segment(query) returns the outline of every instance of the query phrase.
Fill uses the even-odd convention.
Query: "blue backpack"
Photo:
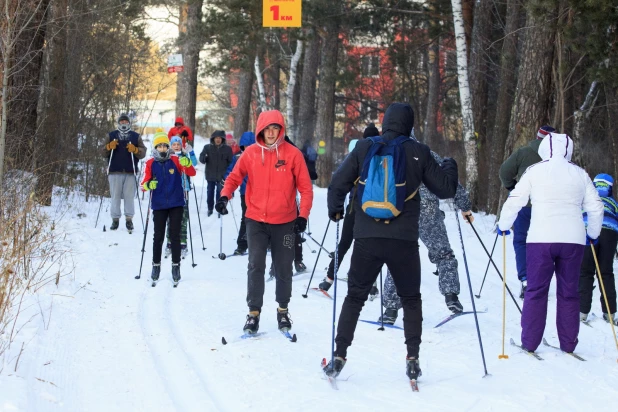
[[[365,213],[377,220],[385,220],[385,224],[396,217],[403,211],[404,203],[415,195],[418,189],[406,199],[406,154],[402,144],[410,139],[404,135],[389,141],[384,141],[382,137],[370,137],[372,143],[364,159],[361,174],[357,188],[359,201],[362,209]]]

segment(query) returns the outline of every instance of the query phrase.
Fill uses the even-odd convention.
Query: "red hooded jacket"
[[[185,125],[183,117],[176,117],[175,124],[180,122],[181,126],[175,126],[170,129],[168,133],[168,138],[170,139],[174,136],[178,136],[182,138],[183,148],[188,142],[193,148],[194,144],[194,140],[193,133],[189,127]],[[188,137],[181,136],[183,131],[187,131]]]
[[[296,192],[300,192],[300,216],[308,219],[313,199],[313,186],[302,153],[299,149],[285,141],[285,133],[284,120],[282,114],[276,110],[261,112],[257,122],[256,135],[256,144],[247,147],[226,180],[220,195],[231,199],[232,194],[243,181],[244,177],[248,176],[245,197],[247,206],[246,217],[256,221],[272,224],[280,224],[292,222],[297,218]],[[278,138],[275,144],[269,147],[265,144],[262,132],[270,124],[279,124],[281,128]]]

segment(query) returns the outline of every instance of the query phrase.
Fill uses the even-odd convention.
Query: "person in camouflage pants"
[[[439,198],[422,185],[419,190],[421,198],[421,210],[419,220],[419,237],[428,249],[429,260],[437,266],[437,273],[440,293],[445,297],[447,307],[455,313],[463,311],[463,307],[458,299],[460,288],[458,273],[458,263],[449,242],[444,222],[445,213],[439,208]],[[387,272],[384,288],[384,323],[393,324],[397,318],[398,312],[402,305],[393,280],[389,272]],[[468,215],[471,221],[474,219],[470,210],[471,204],[467,192],[463,186],[459,183],[454,200],[455,205],[462,213],[465,220]],[[441,157],[432,151],[431,153],[438,164],[442,161]]]

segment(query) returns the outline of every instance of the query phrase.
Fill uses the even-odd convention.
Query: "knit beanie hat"
[[[370,123],[365,129],[363,134],[363,138],[365,138],[379,136],[379,132],[374,123]]]
[[[537,139],[542,139],[551,133],[556,132],[556,128],[555,130],[553,127],[546,125],[541,127],[540,127],[537,133]]]
[[[612,197],[612,189],[614,182],[614,180],[611,175],[607,174],[599,174],[594,178],[593,182],[598,192],[600,197]]]
[[[170,141],[166,133],[162,131],[158,131],[154,136],[153,141],[153,147],[155,148],[160,144],[165,144],[169,146],[170,146]]]
[[[180,143],[182,146],[182,139],[178,136],[173,136],[170,140],[170,146],[175,143]]]

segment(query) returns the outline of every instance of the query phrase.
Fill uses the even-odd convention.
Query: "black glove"
[[[337,222],[343,218],[344,212],[342,208],[341,210],[333,211],[329,211],[328,215],[331,221],[336,222]]]
[[[181,137],[187,137],[189,136],[187,131],[185,130],[184,129],[181,133]]]
[[[457,164],[455,160],[452,158],[446,157],[444,158],[443,159],[441,165],[442,168],[446,168],[453,167],[456,171],[457,169]]]
[[[307,219],[304,218],[299,216],[296,220],[294,226],[294,232],[297,234],[305,232],[307,225]]]
[[[215,205],[215,209],[219,214],[224,215],[228,214],[228,211],[226,207],[228,203],[228,198],[225,196],[221,196]]]

